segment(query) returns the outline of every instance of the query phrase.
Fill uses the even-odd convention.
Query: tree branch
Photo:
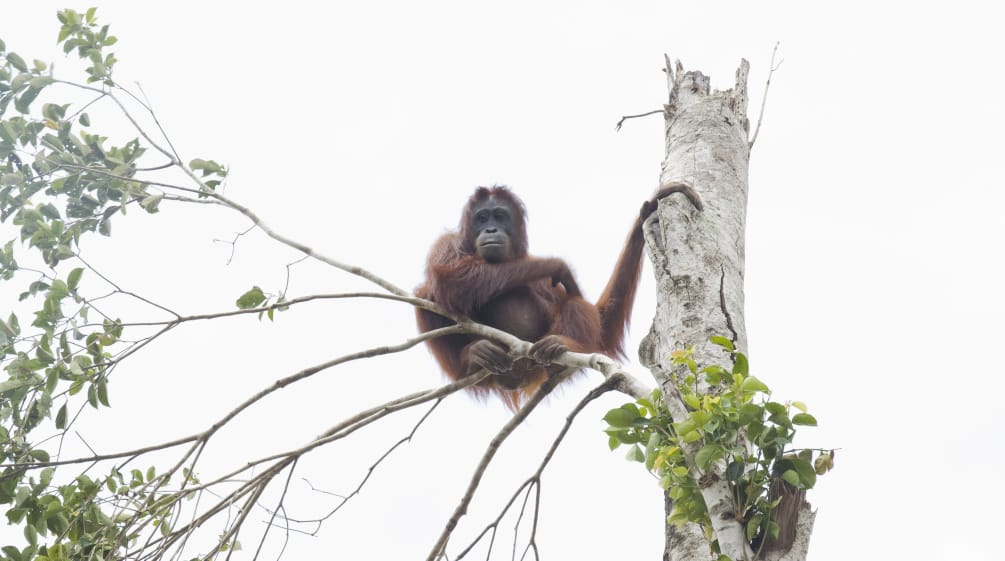
[[[481,539],[490,531],[494,534],[500,522],[522,492],[533,487],[540,487],[540,478],[566,435],[577,415],[590,403],[608,391],[614,390],[621,380],[619,374],[606,379],[585,396],[580,401],[566,417],[565,423],[533,474],[519,486],[501,510],[498,517],[484,528],[482,532],[457,556],[458,560],[466,556]],[[536,514],[534,526],[536,534]]]
[[[773,50],[769,67],[769,71],[764,92],[756,126],[748,146],[752,148],[758,135],[762,122],[772,75],[780,66],[783,61],[779,61],[778,65],[775,64],[775,58],[780,42],[776,42]]]

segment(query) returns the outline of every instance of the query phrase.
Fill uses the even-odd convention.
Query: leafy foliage
[[[258,317],[267,316],[269,320],[274,320],[274,313],[276,310],[283,311],[287,310],[288,306],[282,304],[286,301],[284,295],[272,296],[274,295],[267,295],[259,286],[254,286],[239,297],[236,302],[238,309],[243,310],[249,310],[266,306],[268,308],[258,313]]]
[[[37,59],[29,63],[0,39],[0,220],[18,227],[19,249],[12,238],[0,247],[0,280],[9,281],[35,275],[20,294],[20,305],[31,310],[29,322],[22,321],[26,314],[11,313],[0,321],[0,358],[8,378],[0,383],[0,505],[5,505],[7,522],[22,527],[27,547],[5,546],[0,549],[1,561],[115,558],[136,541],[142,528],[157,528],[166,536],[175,523],[177,504],[189,494],[183,487],[195,480],[184,472],[182,486],[167,492],[173,473],[157,474],[153,468],[125,473],[114,467],[104,476],[78,475],[62,482],[56,478],[58,467],[42,444],[52,440],[38,434],[42,428],[62,434],[70,428],[81,407],[101,408],[110,406],[109,375],[130,347],[122,341],[124,326],[120,320],[100,314],[81,289],[89,266],[66,269],[79,258],[80,246],[91,235],[110,236],[112,221],[134,207],[154,215],[167,195],[155,182],[141,178],[144,171],[174,167],[191,177],[197,186],[181,192],[198,199],[213,193],[227,175],[227,168],[211,160],[194,160],[186,170],[172,151],[158,146],[136,125],[137,137],[116,145],[90,129],[92,121],[87,109],[99,102],[113,102],[132,124],[136,122],[114,94],[127,93],[112,79],[117,57],[107,49],[117,42],[107,26],[99,26],[93,7],[82,14],[73,10],[60,11],[58,40],[64,51],[84,61],[84,84],[59,80],[51,65]],[[23,248],[46,268],[23,270],[15,253]],[[85,102],[58,102],[56,89],[86,96]],[[150,150],[168,162],[146,168],[141,165]]]
[[[724,479],[728,482],[735,512],[744,524],[749,542],[760,543],[766,536],[777,537],[779,528],[771,513],[781,499],[771,491],[773,482],[780,480],[798,490],[811,489],[819,476],[833,467],[833,451],[790,450],[798,426],[816,426],[817,422],[802,402],[772,402],[768,386],[750,374],[747,358],[734,349],[731,340],[714,336],[711,341],[724,349],[732,359],[732,368],[715,365],[698,367],[691,349],[675,352],[672,358],[679,374],[674,379],[674,385],[688,412],[687,417],[676,421],[670,417],[662,393],[655,389],[651,396],[609,411],[605,416],[610,449],[628,446],[627,459],[645,463],[645,468],[655,474],[674,503],[669,522],[679,523],[690,522],[700,524],[711,537],[711,523],[701,491],[710,481]]]

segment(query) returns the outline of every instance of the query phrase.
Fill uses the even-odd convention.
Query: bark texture
[[[671,197],[661,205],[660,220],[648,230],[650,251],[659,288],[659,297],[655,321],[640,350],[640,357],[647,367],[668,365],[671,351],[694,345],[697,362],[721,362],[722,351],[707,342],[709,335],[728,336],[741,351],[746,352],[746,338],[743,307],[744,241],[749,153],[746,88],[748,62],[742,61],[737,77],[737,86],[732,90],[709,92],[709,78],[697,71],[684,72],[680,61],[675,69],[667,68],[671,93],[666,109],[666,154],[662,165],[661,182],[682,181],[691,184],[702,197],[704,212],[694,214],[680,197]]]
[[[658,287],[658,306],[652,327],[639,349],[641,362],[653,372],[663,391],[672,417],[679,420],[687,413],[671,380],[671,352],[693,345],[695,360],[700,364],[723,364],[725,356],[720,348],[708,342],[710,335],[730,337],[738,351],[747,353],[744,313],[744,245],[749,153],[749,122],[746,116],[748,63],[742,60],[732,90],[711,91],[709,78],[697,71],[685,71],[679,61],[673,66],[666,60],[670,96],[665,108],[666,155],[662,165],[661,182],[682,181],[691,184],[702,198],[704,210],[697,213],[683,197],[669,197],[661,202],[658,221],[652,217],[646,226],[646,236]],[[746,541],[743,526],[734,513],[727,484],[721,473],[706,477],[702,493],[711,518],[713,532],[722,553],[737,561],[753,559],[755,554]],[[708,560],[716,557],[700,528],[694,525],[679,528],[668,524],[665,559],[676,561]],[[762,559],[804,559],[813,517],[808,504],[800,510],[794,546],[786,551],[761,552]]]

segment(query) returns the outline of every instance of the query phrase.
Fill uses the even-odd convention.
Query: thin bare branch
[[[235,253],[237,241],[242,237],[246,235],[257,227],[253,225],[246,229],[235,234],[232,240],[228,241],[219,239],[213,239],[213,242],[220,243],[225,243],[231,246],[230,252],[225,265],[230,265]]]
[[[316,300],[324,300],[362,298],[370,298],[397,301],[435,312],[451,319],[460,319],[458,316],[451,314],[430,301],[408,295],[402,296],[393,294],[369,292],[355,292],[351,293],[334,293],[310,295],[290,299],[264,306],[252,308],[183,316],[177,316],[176,319],[144,322],[130,322],[120,324],[125,327],[162,326],[173,327],[183,323],[202,320],[208,320],[250,314],[259,314],[284,308]],[[86,324],[79,327],[85,327],[91,324]]]
[[[287,478],[276,508],[272,512],[269,520],[262,535],[255,553],[253,559],[258,559],[267,538],[270,529],[274,526],[274,522],[279,511],[283,508],[283,504],[288,493],[289,487],[296,465],[296,460],[291,465]],[[230,554],[228,554],[228,559],[230,558]]]
[[[178,152],[170,138],[167,134],[152,106],[151,102],[145,91],[139,83],[135,83],[143,97],[142,101],[134,94],[125,88],[121,88],[124,92],[138,102],[149,114],[174,156],[174,161],[181,163],[181,159]]]
[[[427,557],[427,561],[434,561],[445,558],[445,549],[450,536],[465,513],[480,483],[485,471],[501,445],[517,426],[521,424],[533,410],[554,388],[559,383],[569,376],[574,370],[568,369],[562,373],[549,377],[532,397],[500,430],[491,440],[478,465],[465,492],[451,517],[447,522],[444,529]]]
[[[63,80],[54,80],[54,83],[58,83],[98,93],[109,98],[118,106],[122,113],[133,126],[140,135],[155,149],[167,157],[177,165],[181,165],[181,163],[173,152],[164,148],[152,138],[148,134],[122,102],[111,92],[90,86]],[[133,95],[123,88],[118,88],[128,95]]]
[[[227,206],[243,214],[270,237],[315,259],[351,274],[365,279],[383,288],[393,294],[401,296],[408,296],[409,292],[365,269],[344,263],[322,254],[307,245],[287,237],[274,230],[269,226],[255,213],[248,208],[222,195],[211,192],[208,195],[220,201]]]
[[[318,525],[313,532],[305,532],[314,536],[320,528],[322,523],[331,517],[344,507],[350,499],[359,494],[379,465],[401,446],[411,441],[419,428],[443,400],[441,396],[422,416],[407,435],[396,442],[381,455],[374,463],[370,465],[365,474],[353,491],[347,495],[343,495],[317,490],[341,499],[337,505],[322,517],[310,520],[305,520],[285,518],[286,522],[303,523],[314,523]]]
[[[163,443],[122,452],[98,455],[75,459],[44,462],[0,464],[0,468],[15,467],[26,469],[35,469],[52,466],[86,463],[137,456],[147,453],[189,443],[206,441],[224,425],[250,406],[268,395],[293,383],[338,365],[355,360],[399,352],[412,347],[428,339],[446,334],[462,332],[460,326],[455,325],[434,330],[409,339],[400,344],[376,347],[345,355],[302,370],[276,381],[269,387],[258,392],[233,409],[203,432]],[[471,381],[467,379],[440,388],[465,387],[479,380]],[[413,400],[437,392],[431,391],[406,396],[405,400]]]
[[[172,315],[178,318],[182,317],[179,314],[168,308],[132,292],[125,290],[120,286],[107,277],[99,271],[80,255],[79,252],[74,257],[85,265],[88,269],[113,288],[115,292],[129,296]]]
[[[214,191],[207,187],[187,168],[179,163],[179,167],[203,188],[194,189],[172,184],[123,176],[96,169],[81,166],[63,165],[64,169],[84,171],[101,175],[106,177],[190,193],[202,197],[208,197],[216,200],[222,205],[230,208],[242,214],[270,237],[315,259],[346,272],[365,279],[396,295],[407,296],[408,292],[383,278],[363,268],[341,262],[325,255],[302,243],[287,237],[274,230],[249,208]]]
[[[617,122],[615,130],[620,131],[624,122],[629,119],[639,118],[651,115],[658,114],[665,114],[665,109],[658,109],[647,112],[639,114],[634,115],[630,115],[624,116]]]
[[[306,255],[286,264],[285,268],[286,270],[286,277],[284,286],[282,294],[284,295],[288,294],[290,281],[292,274],[292,267],[310,258]]]
[[[620,376],[615,375],[605,379],[600,385],[596,387],[583,397],[566,417],[565,423],[533,474],[529,477],[514,491],[509,500],[502,508],[496,519],[487,525],[479,535],[457,556],[458,560],[466,556],[481,540],[490,531],[494,534],[505,515],[513,505],[522,492],[529,493],[532,489],[540,487],[542,474],[567,434],[578,414],[590,403],[606,392],[614,390],[621,381]],[[526,503],[527,495],[521,510],[521,518]],[[515,526],[514,531],[519,528],[519,518]],[[536,514],[534,526],[536,528]]]
[[[749,147],[752,148],[757,138],[762,122],[772,75],[781,66],[782,60],[776,66],[775,59],[780,42],[776,42],[772,54],[764,92],[757,122],[754,132],[749,143]]]

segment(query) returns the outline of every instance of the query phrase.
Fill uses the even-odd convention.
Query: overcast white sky
[[[117,79],[141,84],[182,155],[225,161],[233,170],[227,194],[255,209],[278,230],[343,261],[359,264],[406,288],[420,283],[427,245],[456,222],[464,200],[476,184],[509,183],[529,207],[531,252],[563,257],[573,265],[588,296],[599,295],[637,207],[656,185],[663,147],[661,118],[631,121],[617,134],[613,126],[621,115],[658,109],[666,97],[663,52],[712,77],[713,88],[730,88],[741,56],[751,60],[751,109],[759,107],[772,46],[780,40],[783,64],[773,79],[763,128],[751,158],[747,240],[747,321],[752,369],[783,399],[802,399],[822,425],[801,437],[803,446],[838,447],[837,466],[809,495],[819,511],[810,559],[1001,559],[1002,451],[1001,285],[1003,125],[1002,12],[991,2],[791,2],[300,2],[130,2],[98,1],[100,19],[119,37]],[[198,326],[172,335],[115,374],[111,409],[81,427],[89,445],[105,453],[202,429],[232,406],[282,375],[361,347],[400,342],[415,332],[411,309],[391,304],[328,303],[287,313],[273,326],[248,319]],[[285,555],[386,559],[423,558],[456,502],[479,455],[508,412],[458,395],[442,407],[411,443],[378,470],[364,493],[313,537],[293,535]],[[112,241],[92,244],[97,266],[129,288],[188,313],[226,309],[252,283],[278,292],[293,254],[253,234],[241,239],[229,266],[227,240],[246,226],[219,212],[167,206],[158,217],[132,215],[117,224]],[[662,495],[642,467],[607,451],[600,416],[626,398],[609,396],[587,410],[545,475],[539,542],[545,559],[658,559],[662,550]],[[207,476],[266,453],[293,447],[364,405],[439,383],[442,377],[425,349],[333,370],[275,396],[227,433],[203,461]],[[600,377],[593,373],[554,399],[504,446],[457,537],[471,536],[534,468],[565,414]],[[315,455],[298,473],[328,492],[347,492],[384,448],[408,431],[410,418]],[[6,2],[0,10],[0,38],[21,55],[69,66],[56,46],[58,1]],[[289,294],[344,291],[365,285],[315,264],[295,267]],[[330,502],[296,481],[290,505],[301,518],[319,514]],[[630,349],[648,329],[654,299],[648,271],[640,291]],[[17,533],[0,528],[0,542],[18,541]]]

